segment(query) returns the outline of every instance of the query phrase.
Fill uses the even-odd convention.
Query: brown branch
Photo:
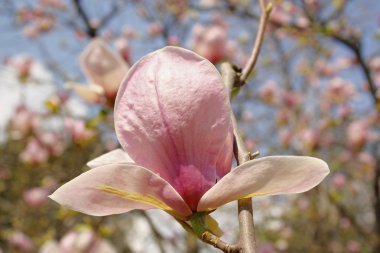
[[[247,198],[238,201],[238,208],[239,226],[240,230],[239,235],[239,244],[242,253],[256,253],[256,242],[254,232],[253,212],[252,207],[252,202],[251,198]],[[238,164],[239,165],[250,160],[252,156],[249,151],[245,148],[244,142],[239,131],[236,119],[231,108],[231,117],[233,125],[234,133],[234,154]],[[221,67],[222,72],[223,80],[228,91],[230,95],[233,87],[239,80],[239,74],[238,70],[228,63],[223,63]]]
[[[240,77],[240,81],[239,85],[242,86],[246,81],[253,69],[256,63],[260,51],[264,36],[265,30],[270,13],[272,9],[272,5],[270,2],[266,7],[264,0],[259,0],[260,4],[260,8],[261,14],[259,23],[259,27],[254,46],[250,57],[248,61],[248,62],[244,68],[241,76]]]
[[[92,26],[88,17],[81,4],[81,0],[72,0],[78,14],[82,19],[85,25],[86,29],[86,33],[87,33],[89,37],[93,38],[97,36],[97,29]]]
[[[204,242],[213,246],[216,248],[221,250],[226,253],[240,253],[241,251],[241,247],[240,249],[239,245],[235,245],[229,244],[219,239],[218,237],[207,231],[203,233],[200,239]]]

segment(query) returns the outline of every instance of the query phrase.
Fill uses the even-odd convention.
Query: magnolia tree
[[[4,63],[0,71],[0,102],[4,111],[0,124],[1,136],[0,197],[0,252],[273,252],[378,252],[380,248],[380,187],[378,115],[380,63],[378,40],[380,4],[375,1],[226,1],[79,1],[2,1],[7,33],[16,37],[2,40],[8,50],[0,50]],[[306,192],[298,195],[259,197]]]

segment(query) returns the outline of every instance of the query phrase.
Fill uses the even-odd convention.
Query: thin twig
[[[97,29],[91,25],[89,18],[83,8],[81,4],[81,0],[73,0],[73,3],[78,13],[78,14],[82,19],[86,28],[86,32],[89,37],[93,38],[97,36]]]
[[[216,236],[211,233],[207,231],[203,233],[200,239],[204,242],[213,246],[216,248],[221,250],[226,253],[240,253],[241,251],[239,245],[235,245],[229,244],[223,241]]]
[[[265,30],[270,13],[272,9],[272,4],[265,5],[265,1],[263,0],[259,0],[260,4],[261,14],[259,24],[259,28],[251,55],[246,65],[243,70],[242,74],[240,77],[240,86],[244,85],[244,84],[252,71],[256,63],[260,51],[264,36]]]

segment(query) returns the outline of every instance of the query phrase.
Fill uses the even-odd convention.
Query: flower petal
[[[219,156],[217,162],[217,172],[216,170],[217,175],[217,179],[218,181],[228,173],[231,171],[232,158],[233,150],[233,137],[234,139],[233,132],[233,127],[231,126],[230,130],[225,140],[225,142],[223,147],[219,154]]]
[[[90,103],[99,103],[101,100],[104,93],[104,89],[101,87],[97,85],[92,84],[88,85],[84,85],[77,83],[73,82],[69,82],[65,84],[66,88],[74,90],[77,95],[86,101]]]
[[[116,94],[121,81],[126,73],[128,72],[128,67],[124,60],[117,54],[112,51],[103,40],[99,39],[94,39],[85,49],[80,58],[80,63],[81,67],[85,73],[90,82],[97,84],[104,88],[106,94],[109,96]]]
[[[224,177],[212,188],[203,196],[198,205],[198,211],[204,211],[210,209],[214,209],[229,202],[246,197],[250,197],[262,195],[274,195],[296,193],[300,193],[308,190],[319,184],[329,172],[328,165],[323,161],[319,159],[311,157],[295,156],[272,156],[253,160],[239,166]]]
[[[136,64],[129,71],[118,92],[115,108],[115,126],[118,138],[122,146],[135,162],[155,172],[172,184],[190,206],[195,207],[202,195],[216,182],[216,164],[220,159],[219,155],[223,147],[231,126],[228,97],[220,75],[214,66],[207,60],[188,50],[175,47],[166,47],[144,57]],[[225,159],[224,163],[229,163],[230,159]]]
[[[100,166],[115,163],[134,163],[134,161],[130,158],[128,154],[121,149],[116,149],[112,151],[111,151],[96,158],[88,162],[87,165],[91,168],[99,167]]]
[[[74,210],[91,215],[99,216],[122,213],[135,209],[140,209],[144,210],[154,208],[162,209],[179,218],[190,215],[191,211],[177,192],[164,180],[155,174],[142,167],[131,164],[110,164],[92,169],[80,175],[62,186],[49,197],[62,205]]]

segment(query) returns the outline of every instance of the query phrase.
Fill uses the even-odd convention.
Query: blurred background
[[[91,75],[79,61],[85,57],[84,49],[97,37],[105,41],[104,48],[110,58],[92,62],[101,74],[110,61],[116,61],[120,69],[127,69],[142,56],[165,45],[174,45],[191,49],[207,58],[219,68],[222,61],[229,61],[242,68],[248,58],[254,41],[260,14],[258,2],[254,0],[109,0],[0,0],[0,252],[40,252],[44,253],[173,252],[218,252],[185,232],[170,216],[161,211],[133,212],[101,218],[88,216],[63,208],[46,197],[59,186],[87,170],[85,162],[119,146],[113,129],[113,110],[114,96],[121,77],[114,75],[110,77]],[[282,197],[260,197],[254,199],[254,214],[259,253],[284,252],[353,252],[380,252],[380,6],[379,0],[272,0],[273,7],[258,64],[248,83],[234,99],[233,105],[250,151],[260,150],[261,156],[286,154],[315,156],[323,159],[330,165],[331,172],[321,185],[307,193]],[[237,236],[237,208],[235,202],[216,211],[214,215],[225,232],[223,239],[233,243]]]

